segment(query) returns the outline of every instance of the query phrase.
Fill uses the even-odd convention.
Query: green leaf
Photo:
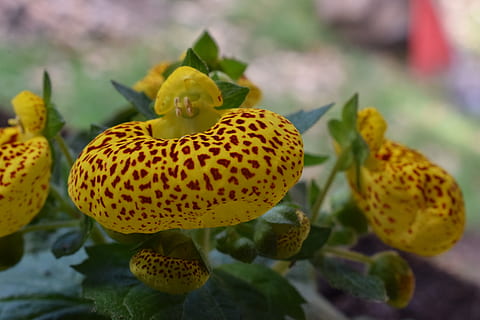
[[[292,114],[286,116],[287,119],[290,120],[300,133],[303,133],[313,126],[334,104],[326,105],[322,107],[309,111],[305,111],[301,110]]]
[[[325,162],[329,157],[325,155],[317,155],[306,153],[304,155],[304,166],[312,166],[319,165]]]
[[[271,269],[263,265],[235,263],[235,264],[222,265],[219,269],[227,272],[237,277],[246,281],[264,295],[267,299],[268,315],[267,319],[285,319],[285,316],[289,316],[295,319],[305,319],[305,315],[301,306],[305,301],[295,288],[283,277]],[[263,319],[258,314],[254,319]]]
[[[204,60],[207,64],[211,66],[215,64],[218,58],[219,50],[218,46],[215,41],[212,37],[208,32],[209,31],[204,31],[200,37],[196,41],[193,46],[193,50],[197,53],[200,58]]]
[[[63,234],[58,238],[57,238],[52,247],[52,252],[57,259],[64,256],[71,255],[80,250],[88,238],[90,234],[91,230],[93,226],[93,219],[85,216],[80,230],[72,230],[67,232]]]
[[[247,68],[248,65],[245,63],[236,59],[230,58],[223,58],[220,62],[221,69],[231,78],[236,81],[237,80],[242,76]]]
[[[360,235],[364,234],[368,232],[368,223],[364,215],[360,209],[356,205],[353,201],[349,201],[343,205],[335,214],[336,217],[340,224],[346,227],[349,227],[355,230],[356,233]]]
[[[304,181],[300,181],[291,188],[288,192],[288,198],[286,202],[291,202],[301,207],[304,212],[308,212],[310,208],[307,185]]]
[[[49,73],[45,70],[43,74],[43,98],[45,105],[46,105],[50,104],[51,100],[51,91],[52,93],[51,86],[51,82],[50,78]]]
[[[342,122],[344,123],[345,127],[348,131],[356,131],[357,129],[357,117],[359,101],[357,92],[347,101],[342,110]]]
[[[234,83],[223,81],[216,81],[215,83],[222,92],[223,104],[222,106],[215,108],[219,110],[235,108],[239,107],[242,104],[249,92],[249,88],[238,85]]]
[[[369,154],[369,148],[367,144],[359,133],[357,133],[357,137],[353,140],[352,145],[352,149],[354,164],[355,164],[356,174],[357,178],[360,177],[360,169],[363,165]],[[357,179],[357,188],[360,189],[360,179]]]
[[[328,122],[328,126],[329,132],[333,139],[343,148],[345,148],[349,146],[351,142],[352,133],[345,127],[344,123],[337,119],[332,119]]]
[[[300,223],[296,214],[298,207],[294,205],[290,204],[281,204],[274,207],[261,216],[261,219],[269,223],[276,224],[285,224],[289,225],[300,226]]]
[[[154,319],[158,320],[181,319],[187,320],[216,319],[228,320],[233,319],[254,319],[258,317],[266,319],[283,319],[283,317],[270,317],[270,298],[265,295],[264,290],[250,283],[248,278],[239,277],[221,269],[214,270],[206,284],[200,288],[185,295],[171,295],[150,289],[134,277],[129,270],[129,259],[132,254],[131,250],[127,247],[116,244],[106,244],[87,248],[88,259],[74,268],[86,276],[83,285],[84,293],[86,297],[93,300],[97,311],[113,319],[132,319],[139,320]],[[278,285],[278,289],[286,292],[281,294],[287,299],[290,295],[287,285]],[[282,282],[274,281],[273,286]],[[285,280],[267,268],[285,282]]]
[[[363,299],[381,302],[387,301],[387,296],[384,284],[382,280],[375,276],[365,275],[357,271],[351,267],[340,261],[332,258],[319,256],[312,261],[313,265],[319,269],[319,270],[332,287],[343,290],[355,296]]]
[[[181,64],[183,66],[188,66],[194,68],[203,73],[208,74],[208,67],[206,63],[201,59],[193,49],[189,48],[186,53],[185,57]]]
[[[61,294],[46,294],[21,295],[12,297],[0,298],[0,319],[5,320],[44,319],[72,319],[85,320],[89,319],[102,320],[107,320],[103,316],[94,314],[93,304],[89,301],[84,299]]]
[[[136,108],[138,112],[142,114],[148,119],[153,119],[158,117],[154,112],[151,106],[151,100],[142,92],[138,92],[113,80],[111,82],[116,90],[129,102]]]
[[[317,251],[323,247],[329,238],[331,232],[331,228],[327,227],[323,227],[312,225],[309,234],[302,244],[302,247],[298,253],[288,260],[299,260],[308,259],[312,258]]]
[[[353,228],[349,227],[340,226],[336,226],[332,232],[328,240],[328,245],[331,246],[347,246],[351,247],[352,246],[356,243],[358,239],[356,231]]]

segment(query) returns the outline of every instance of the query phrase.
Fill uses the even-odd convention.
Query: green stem
[[[311,217],[312,225],[316,221],[320,212],[321,207],[328,191],[332,184],[340,168],[340,166],[343,161],[344,151],[338,156],[334,166],[331,171],[324,185],[320,190],[320,194],[312,206],[311,211],[312,215]]]
[[[56,134],[54,137],[54,138],[58,145],[66,160],[70,167],[74,164],[74,159],[68,147],[68,146],[63,138],[60,134]]]
[[[203,249],[206,253],[210,252],[211,248],[210,241],[211,234],[211,230],[210,228],[207,228],[203,229],[203,238],[202,242]]]
[[[77,219],[81,217],[81,213],[77,210],[69,203],[65,200],[65,198],[61,193],[56,186],[52,185],[50,187],[50,194],[59,202],[60,206],[61,210],[62,209],[72,217],[72,218]]]
[[[95,244],[104,244],[108,242],[108,241],[98,225],[99,224],[94,224],[94,225],[91,231],[90,236],[92,240]]]
[[[81,220],[77,219],[78,220],[74,220],[60,221],[54,222],[41,224],[31,225],[27,226],[20,231],[24,234],[30,232],[45,230],[49,230],[63,228],[73,227],[77,227],[81,222]]]
[[[290,268],[292,263],[291,261],[287,261],[279,260],[280,261],[276,261],[271,267],[271,269],[283,276],[287,273]]]
[[[373,263],[373,259],[365,255],[360,253],[333,247],[325,247],[321,250],[324,254],[325,253],[331,254],[341,258],[347,259],[353,261],[360,262],[365,264],[369,264]]]

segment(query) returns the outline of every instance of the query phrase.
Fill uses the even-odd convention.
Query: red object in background
[[[434,5],[431,0],[410,0],[410,20],[409,49],[409,63],[414,72],[421,75],[431,75],[446,70],[449,65],[451,54],[450,47],[440,19]]]

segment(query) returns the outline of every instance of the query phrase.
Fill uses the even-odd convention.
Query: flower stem
[[[68,146],[63,138],[60,134],[56,134],[54,137],[54,138],[58,145],[66,160],[70,167],[73,165],[74,161],[73,157],[70,151]]]
[[[325,253],[331,254],[341,258],[347,259],[353,261],[360,262],[365,264],[369,264],[373,263],[373,259],[365,255],[360,253],[347,250],[341,249],[334,247],[325,247],[321,250],[324,254]]]
[[[328,191],[332,184],[338,172],[343,161],[343,154],[344,152],[337,157],[337,159],[334,166],[330,172],[330,173],[323,187],[320,191],[320,194],[312,206],[311,211],[312,215],[311,220],[314,224],[317,219],[320,212],[321,207]]]
[[[64,196],[61,193],[56,186],[52,185],[50,187],[50,193],[59,203],[61,208],[73,218],[77,219],[82,216],[81,215],[71,204],[66,201]]]
[[[287,273],[290,268],[292,264],[292,262],[291,261],[287,261],[279,260],[280,261],[276,261],[271,267],[271,269],[283,276]]]
[[[77,227],[81,222],[80,218],[75,220],[58,221],[54,222],[41,224],[31,225],[27,226],[20,231],[25,234],[25,233],[44,230],[51,230],[55,229],[73,227]]]
[[[98,224],[94,224],[94,225],[91,231],[90,236],[91,240],[96,244],[104,244],[108,242],[105,236],[99,227]]]

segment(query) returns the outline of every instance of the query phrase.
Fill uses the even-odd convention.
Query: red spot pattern
[[[287,119],[269,110],[253,109],[237,109],[225,114],[211,129],[201,133],[189,135],[176,139],[155,139],[151,134],[155,121],[124,123],[107,130],[94,139],[82,152],[72,168],[69,179],[69,194],[80,210],[94,218],[107,228],[124,233],[140,232],[151,233],[174,228],[187,229],[231,225],[254,219],[278,203],[300,177],[303,169],[303,146],[300,134]],[[85,184],[85,172],[94,184]],[[100,164],[88,160],[101,159]],[[275,169],[275,175],[266,172]],[[237,129],[241,125],[246,131]],[[90,197],[90,190],[94,191]]]

